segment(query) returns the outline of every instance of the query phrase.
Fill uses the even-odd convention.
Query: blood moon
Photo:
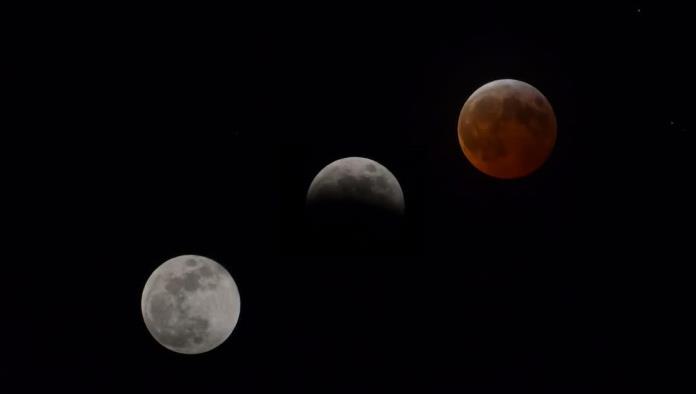
[[[545,96],[533,86],[519,80],[506,79],[490,82],[480,87],[466,101],[460,113],[458,124],[458,134],[460,145],[465,155],[474,166],[485,174],[498,178],[509,179],[524,177],[538,169],[547,159],[555,145],[557,130],[557,125],[554,111]]]

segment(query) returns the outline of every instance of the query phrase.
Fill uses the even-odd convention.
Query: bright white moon
[[[154,338],[163,346],[175,352],[187,354],[199,354],[213,349],[225,341],[236,326],[240,312],[240,296],[233,278],[223,266],[206,257],[194,255],[183,255],[171,259],[159,266],[151,275],[145,285],[141,300],[141,309],[146,326]]]

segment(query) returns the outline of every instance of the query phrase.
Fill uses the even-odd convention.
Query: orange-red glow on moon
[[[508,79],[494,81],[484,85],[475,91],[466,101],[460,113],[458,124],[458,134],[460,145],[465,155],[474,166],[485,174],[498,178],[511,179],[527,176],[539,168],[547,159],[553,149],[556,140],[557,126],[554,111],[545,96],[533,86],[521,81]]]

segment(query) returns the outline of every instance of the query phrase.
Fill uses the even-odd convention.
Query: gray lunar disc
[[[159,266],[150,276],[144,287],[141,300],[141,309],[146,326],[154,338],[163,346],[172,351],[185,354],[197,354],[209,351],[220,345],[229,337],[236,325],[240,314],[240,297],[236,284],[228,271],[221,265],[206,257],[194,255],[182,255],[171,259]]]

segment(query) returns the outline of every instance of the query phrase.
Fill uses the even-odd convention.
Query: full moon
[[[312,182],[307,194],[307,203],[312,204],[330,201],[334,202],[338,201],[380,208],[400,213],[404,211],[404,196],[400,185],[396,178],[386,167],[375,161],[366,158],[356,157],[348,157],[330,163],[319,172]]]
[[[549,102],[541,92],[531,85],[524,82],[510,79],[492,81],[480,87],[466,101],[460,113],[458,124],[458,134],[460,145],[465,155],[474,166],[485,174],[498,178],[509,179],[524,177],[538,169],[548,159],[556,140],[557,126],[554,112]]]
[[[227,270],[220,264],[206,257],[194,255],[182,255],[166,261],[151,274],[144,287],[141,300],[141,310],[147,328],[158,343],[172,351],[185,354],[198,354],[212,350],[224,342],[236,326],[240,312],[240,296],[235,282]]]

